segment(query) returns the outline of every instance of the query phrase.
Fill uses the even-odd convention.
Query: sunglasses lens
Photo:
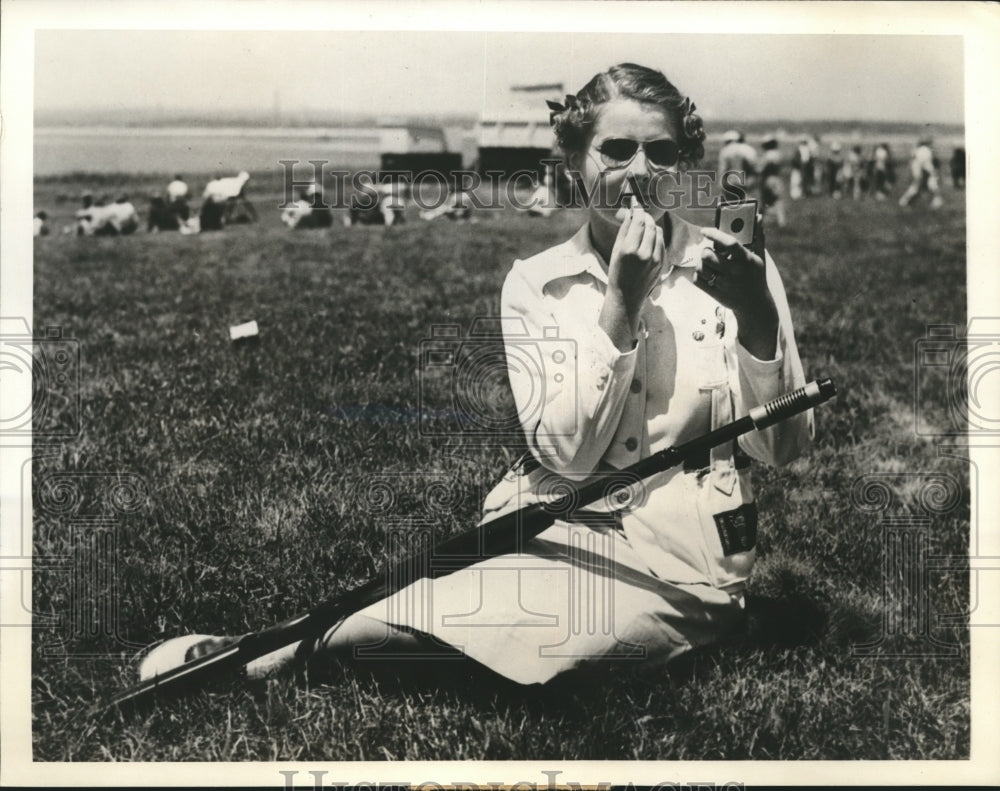
[[[638,149],[638,144],[635,140],[621,139],[610,139],[603,142],[600,147],[600,151],[602,159],[605,165],[614,166],[621,165],[630,161],[635,155]]]
[[[646,154],[651,163],[660,167],[670,167],[677,164],[679,156],[679,148],[675,141],[666,139],[649,142],[645,146]]]
[[[623,138],[612,138],[604,141],[599,148],[602,161],[606,167],[621,167],[629,163],[635,157],[640,145],[637,141]],[[675,141],[667,139],[652,141],[642,145],[649,162],[655,167],[666,168],[676,165],[679,159],[679,147]]]

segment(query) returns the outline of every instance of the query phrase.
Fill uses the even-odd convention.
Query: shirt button
[[[635,437],[631,437],[626,440],[625,445],[626,449],[631,452],[636,450],[638,446],[638,442]]]
[[[640,380],[634,379],[631,383],[630,387],[631,393],[635,394],[639,393],[642,389],[642,384]]]

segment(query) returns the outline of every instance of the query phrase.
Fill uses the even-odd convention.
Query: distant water
[[[36,176],[54,176],[76,172],[107,173],[150,173],[231,174],[244,169],[253,172],[280,171],[279,159],[298,159],[304,164],[309,159],[326,160],[329,168],[363,169],[378,167],[381,137],[377,128],[320,128],[106,127],[35,127],[34,166]],[[852,133],[830,133],[823,136],[824,142],[838,140],[846,146],[856,143],[866,145],[882,140],[889,142],[897,159],[907,160],[918,133],[880,132],[875,126]],[[475,141],[468,130],[445,127],[449,150],[460,151],[467,166],[476,156]],[[949,156],[953,147],[964,144],[962,134],[939,134],[935,140],[935,149],[943,161]],[[791,133],[785,139],[783,147],[789,157],[796,138]],[[718,149],[721,128],[710,134],[708,142]]]
[[[36,128],[34,143],[34,170],[36,176],[51,176],[81,171],[96,173],[208,173],[231,174],[244,169],[255,172],[280,169],[279,159],[328,160],[330,168],[342,167],[363,168],[376,167],[379,162],[379,136],[377,130],[353,129],[313,130],[225,128],[138,128],[84,127],[80,128]]]

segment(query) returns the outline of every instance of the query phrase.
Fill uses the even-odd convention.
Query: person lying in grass
[[[659,71],[625,63],[598,74],[563,105],[552,103],[552,125],[580,194],[589,197],[588,220],[568,241],[513,264],[502,291],[501,308],[513,396],[530,451],[484,500],[484,521],[551,496],[566,481],[579,482],[706,433],[805,382],[782,281],[771,257],[758,245],[755,253],[714,228],[698,228],[664,207],[657,188],[703,158],[705,131],[694,106]],[[428,659],[458,653],[517,683],[542,684],[575,669],[636,658],[657,667],[693,649],[716,642],[741,626],[745,611],[744,588],[755,559],[757,513],[750,478],[750,458],[779,466],[805,451],[814,433],[809,411],[645,480],[640,494],[624,509],[607,502],[579,510],[526,543],[522,553],[484,559],[444,576],[422,579],[334,625],[318,640],[291,645],[248,664],[247,675],[254,679],[305,664],[315,667],[358,658],[400,656]],[[238,639],[193,634],[155,647],[140,663],[143,680]]]

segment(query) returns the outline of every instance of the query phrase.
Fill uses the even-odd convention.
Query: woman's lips
[[[617,209],[626,208],[631,208],[632,204],[633,198],[637,201],[640,207],[647,210],[652,204],[652,198],[646,193],[640,192],[636,194],[625,189],[613,204],[612,207]]]

